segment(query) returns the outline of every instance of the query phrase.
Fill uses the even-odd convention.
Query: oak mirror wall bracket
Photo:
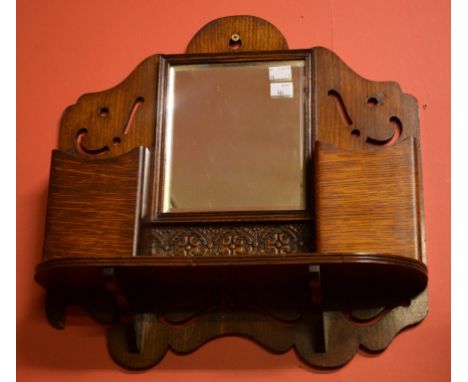
[[[289,50],[285,37],[269,22],[252,16],[234,16],[214,20],[202,28],[190,42],[184,55],[153,55],[142,62],[120,85],[106,91],[84,95],[64,112],[60,126],[59,148],[52,153],[51,170],[43,258],[36,270],[36,281],[47,290],[46,314],[53,327],[64,328],[66,307],[71,304],[83,306],[96,321],[106,325],[109,353],[117,363],[128,369],[144,369],[156,365],[169,350],[184,354],[219,336],[238,335],[250,338],[276,354],[292,349],[309,366],[333,368],[346,364],[361,347],[370,351],[383,351],[399,331],[421,321],[427,313],[427,277],[418,108],[415,98],[402,92],[397,82],[372,82],[356,74],[332,52],[324,48]]]

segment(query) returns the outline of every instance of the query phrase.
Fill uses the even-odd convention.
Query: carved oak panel
[[[155,226],[150,229],[150,244],[143,246],[149,249],[152,256],[234,256],[257,255],[283,255],[310,251],[312,247],[311,243],[313,230],[309,224],[273,224],[227,225],[209,226],[205,225],[177,227],[163,227]]]

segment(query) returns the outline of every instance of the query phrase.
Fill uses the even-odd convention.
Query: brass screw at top
[[[231,40],[235,42],[236,42],[240,40],[240,38],[239,34],[235,33],[233,35],[232,33]]]

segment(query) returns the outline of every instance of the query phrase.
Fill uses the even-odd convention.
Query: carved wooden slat
[[[412,136],[419,138],[419,120],[417,102],[413,96],[402,93],[399,85],[394,82],[380,82],[367,80],[355,73],[337,56],[332,52],[324,48],[314,48],[315,52],[316,110],[316,140],[344,149],[361,150],[375,150]]]
[[[270,23],[257,17],[249,16],[231,16],[214,20],[207,24],[196,33],[187,46],[186,53],[215,53],[226,52],[233,53],[245,51],[258,51],[287,50],[288,46],[287,41],[278,29]]]
[[[140,352],[136,353],[129,350],[126,340],[125,327],[121,325],[113,326],[107,334],[111,356],[122,366],[134,369],[146,369],[159,363],[169,349],[182,354],[194,351],[203,344],[218,337],[228,335],[240,335],[250,338],[275,353],[283,353],[294,347],[300,358],[311,366],[320,367],[338,367],[347,363],[357,351],[360,345],[372,352],[384,350],[396,334],[404,327],[415,324],[423,319],[427,313],[427,296],[424,291],[406,307],[400,306],[388,311],[376,321],[366,324],[352,320],[339,311],[328,311],[324,313],[324,323],[326,330],[325,352],[317,350],[314,332],[314,310],[305,310],[301,319],[289,324],[279,322],[250,310],[231,308],[221,308],[201,315],[193,321],[183,326],[169,324],[163,318],[163,313],[137,315],[138,326],[144,338]]]

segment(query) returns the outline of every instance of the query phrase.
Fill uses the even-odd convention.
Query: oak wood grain
[[[104,258],[120,256],[129,257],[136,255],[138,242],[138,231],[142,208],[143,174],[147,152],[144,148],[138,148],[124,155],[100,161],[87,160],[55,150],[52,155],[46,230],[44,246],[44,259],[86,257]]]
[[[417,148],[415,138],[408,138],[399,144],[376,151],[360,152],[338,149],[330,145],[319,143],[316,150],[316,160],[315,175],[317,247],[317,252],[348,252],[352,253],[363,252],[391,253],[423,262],[419,214],[420,204],[418,198]]]

